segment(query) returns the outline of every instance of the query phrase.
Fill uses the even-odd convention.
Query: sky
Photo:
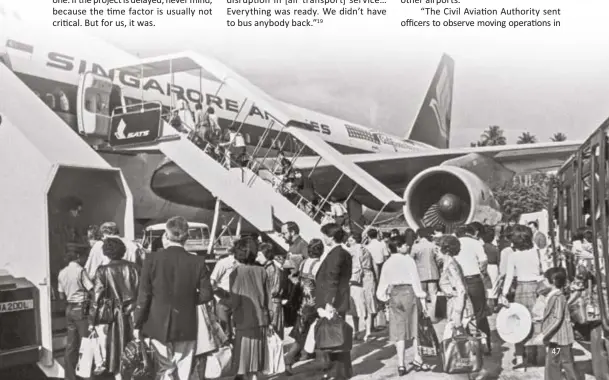
[[[538,0],[535,6],[561,9],[561,28],[531,28],[409,29],[399,27],[399,20],[405,18],[426,19],[396,2],[387,6],[391,17],[384,19],[343,18],[325,22],[324,26],[311,29],[251,29],[226,27],[226,1],[215,0],[213,17],[188,20],[165,17],[158,19],[156,28],[144,29],[103,28],[86,30],[142,57],[175,52],[188,49],[213,56],[224,62],[276,98],[401,136],[409,130],[420,107],[442,53],[448,53],[455,61],[455,68],[451,136],[451,146],[470,146],[490,124],[504,128],[508,143],[515,143],[518,135],[526,131],[536,135],[539,141],[548,141],[552,134],[562,131],[571,139],[584,139],[609,116],[609,26],[602,16],[609,4],[600,0],[564,1]],[[27,5],[28,16],[47,24],[51,18],[50,0],[30,0]],[[527,0],[505,0],[506,8],[532,6]],[[481,0],[461,0],[464,6],[482,6],[489,3]],[[17,0],[0,0],[23,12],[25,6]]]

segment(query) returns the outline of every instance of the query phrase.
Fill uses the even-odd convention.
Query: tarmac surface
[[[386,328],[372,333],[372,339],[368,342],[355,342],[351,355],[353,363],[354,375],[353,380],[373,379],[378,380],[401,379],[432,380],[475,380],[481,374],[485,380],[495,379],[506,380],[544,380],[544,363],[534,367],[513,369],[514,346],[503,342],[493,330],[493,346],[492,355],[484,357],[483,372],[478,374],[458,374],[450,375],[442,372],[439,358],[426,358],[425,362],[434,368],[429,372],[411,372],[401,378],[397,376],[397,358],[395,348],[392,344],[388,342]],[[314,380],[321,379],[322,374],[320,364],[314,360],[310,360],[294,365],[294,376],[279,375],[261,378],[284,380]],[[574,345],[574,352],[576,365],[580,372],[585,375],[586,380],[593,379],[589,346],[584,342],[579,342]],[[46,379],[35,366],[4,371],[0,371],[0,380],[39,380]],[[446,320],[434,325],[439,338],[443,335]],[[412,359],[413,353],[410,348],[406,358],[409,363]],[[494,329],[494,317],[490,317],[491,329]],[[290,338],[286,338],[286,345],[291,344]],[[231,380],[231,376],[222,379]],[[114,377],[104,377],[110,379]]]

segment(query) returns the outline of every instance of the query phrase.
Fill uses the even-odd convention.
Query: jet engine
[[[485,224],[493,225],[500,222],[502,216],[499,205],[489,187],[478,176],[463,168],[452,166],[436,166],[423,171],[413,178],[404,192],[404,214],[406,221],[411,228],[430,227],[438,225],[444,225],[448,231],[452,231],[455,226],[476,221]]]

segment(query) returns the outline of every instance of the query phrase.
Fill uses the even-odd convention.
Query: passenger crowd
[[[546,268],[546,240],[534,221],[527,226],[511,224],[500,230],[477,223],[457,227],[452,235],[446,234],[442,226],[384,233],[368,227],[362,234],[350,233],[338,223],[328,223],[321,226],[322,240],[305,241],[300,235],[299,226],[293,222],[284,223],[280,232],[290,248],[285,255],[270,240],[246,236],[235,241],[229,255],[218,261],[211,272],[207,269],[205,260],[186,251],[184,245],[188,237],[188,223],[181,216],[168,220],[162,240],[163,248],[142,258],[138,247],[120,238],[115,223],[105,223],[83,267],[81,257],[68,252],[69,265],[59,273],[59,289],[68,302],[67,316],[69,335],[66,356],[66,379],[75,379],[80,340],[93,334],[102,342],[93,373],[112,373],[119,379],[127,372],[121,356],[129,342],[147,340],[154,355],[157,379],[204,379],[208,360],[224,363],[222,370],[241,379],[257,379],[260,374],[280,370],[291,376],[296,362],[314,357],[323,363],[323,379],[347,379],[353,376],[350,352],[354,341],[367,341],[373,331],[388,324],[388,334],[397,351],[399,376],[432,369],[426,357],[439,355],[437,351],[430,353],[429,341],[421,341],[421,326],[429,326],[443,318],[448,318],[447,330],[440,340],[445,340],[457,330],[483,337],[486,355],[491,353],[492,343],[488,317],[493,314],[488,298],[498,287],[500,303],[509,297],[532,312],[545,274],[548,297],[539,339],[548,346],[562,348],[561,357],[546,359],[546,374],[552,378],[562,369],[574,374],[571,347],[574,340],[569,318],[565,315],[561,289],[567,281],[563,269]],[[215,357],[219,349],[203,350],[201,346],[201,315],[205,315],[207,325],[219,324],[221,331],[207,331],[230,348],[230,365]],[[285,327],[292,327],[289,336],[295,340],[284,357],[278,358],[269,347],[272,338],[284,340]],[[525,358],[524,341],[517,346],[520,362]],[[412,360],[407,360],[407,345],[412,341]],[[268,364],[280,361],[286,366]]]

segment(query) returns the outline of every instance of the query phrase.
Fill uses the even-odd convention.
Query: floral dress
[[[290,334],[292,338],[304,345],[308,331],[311,325],[317,317],[315,298],[315,278],[314,271],[320,264],[319,259],[307,259],[301,263],[299,270],[299,286],[301,289],[301,300],[298,312],[298,316],[295,324]]]

